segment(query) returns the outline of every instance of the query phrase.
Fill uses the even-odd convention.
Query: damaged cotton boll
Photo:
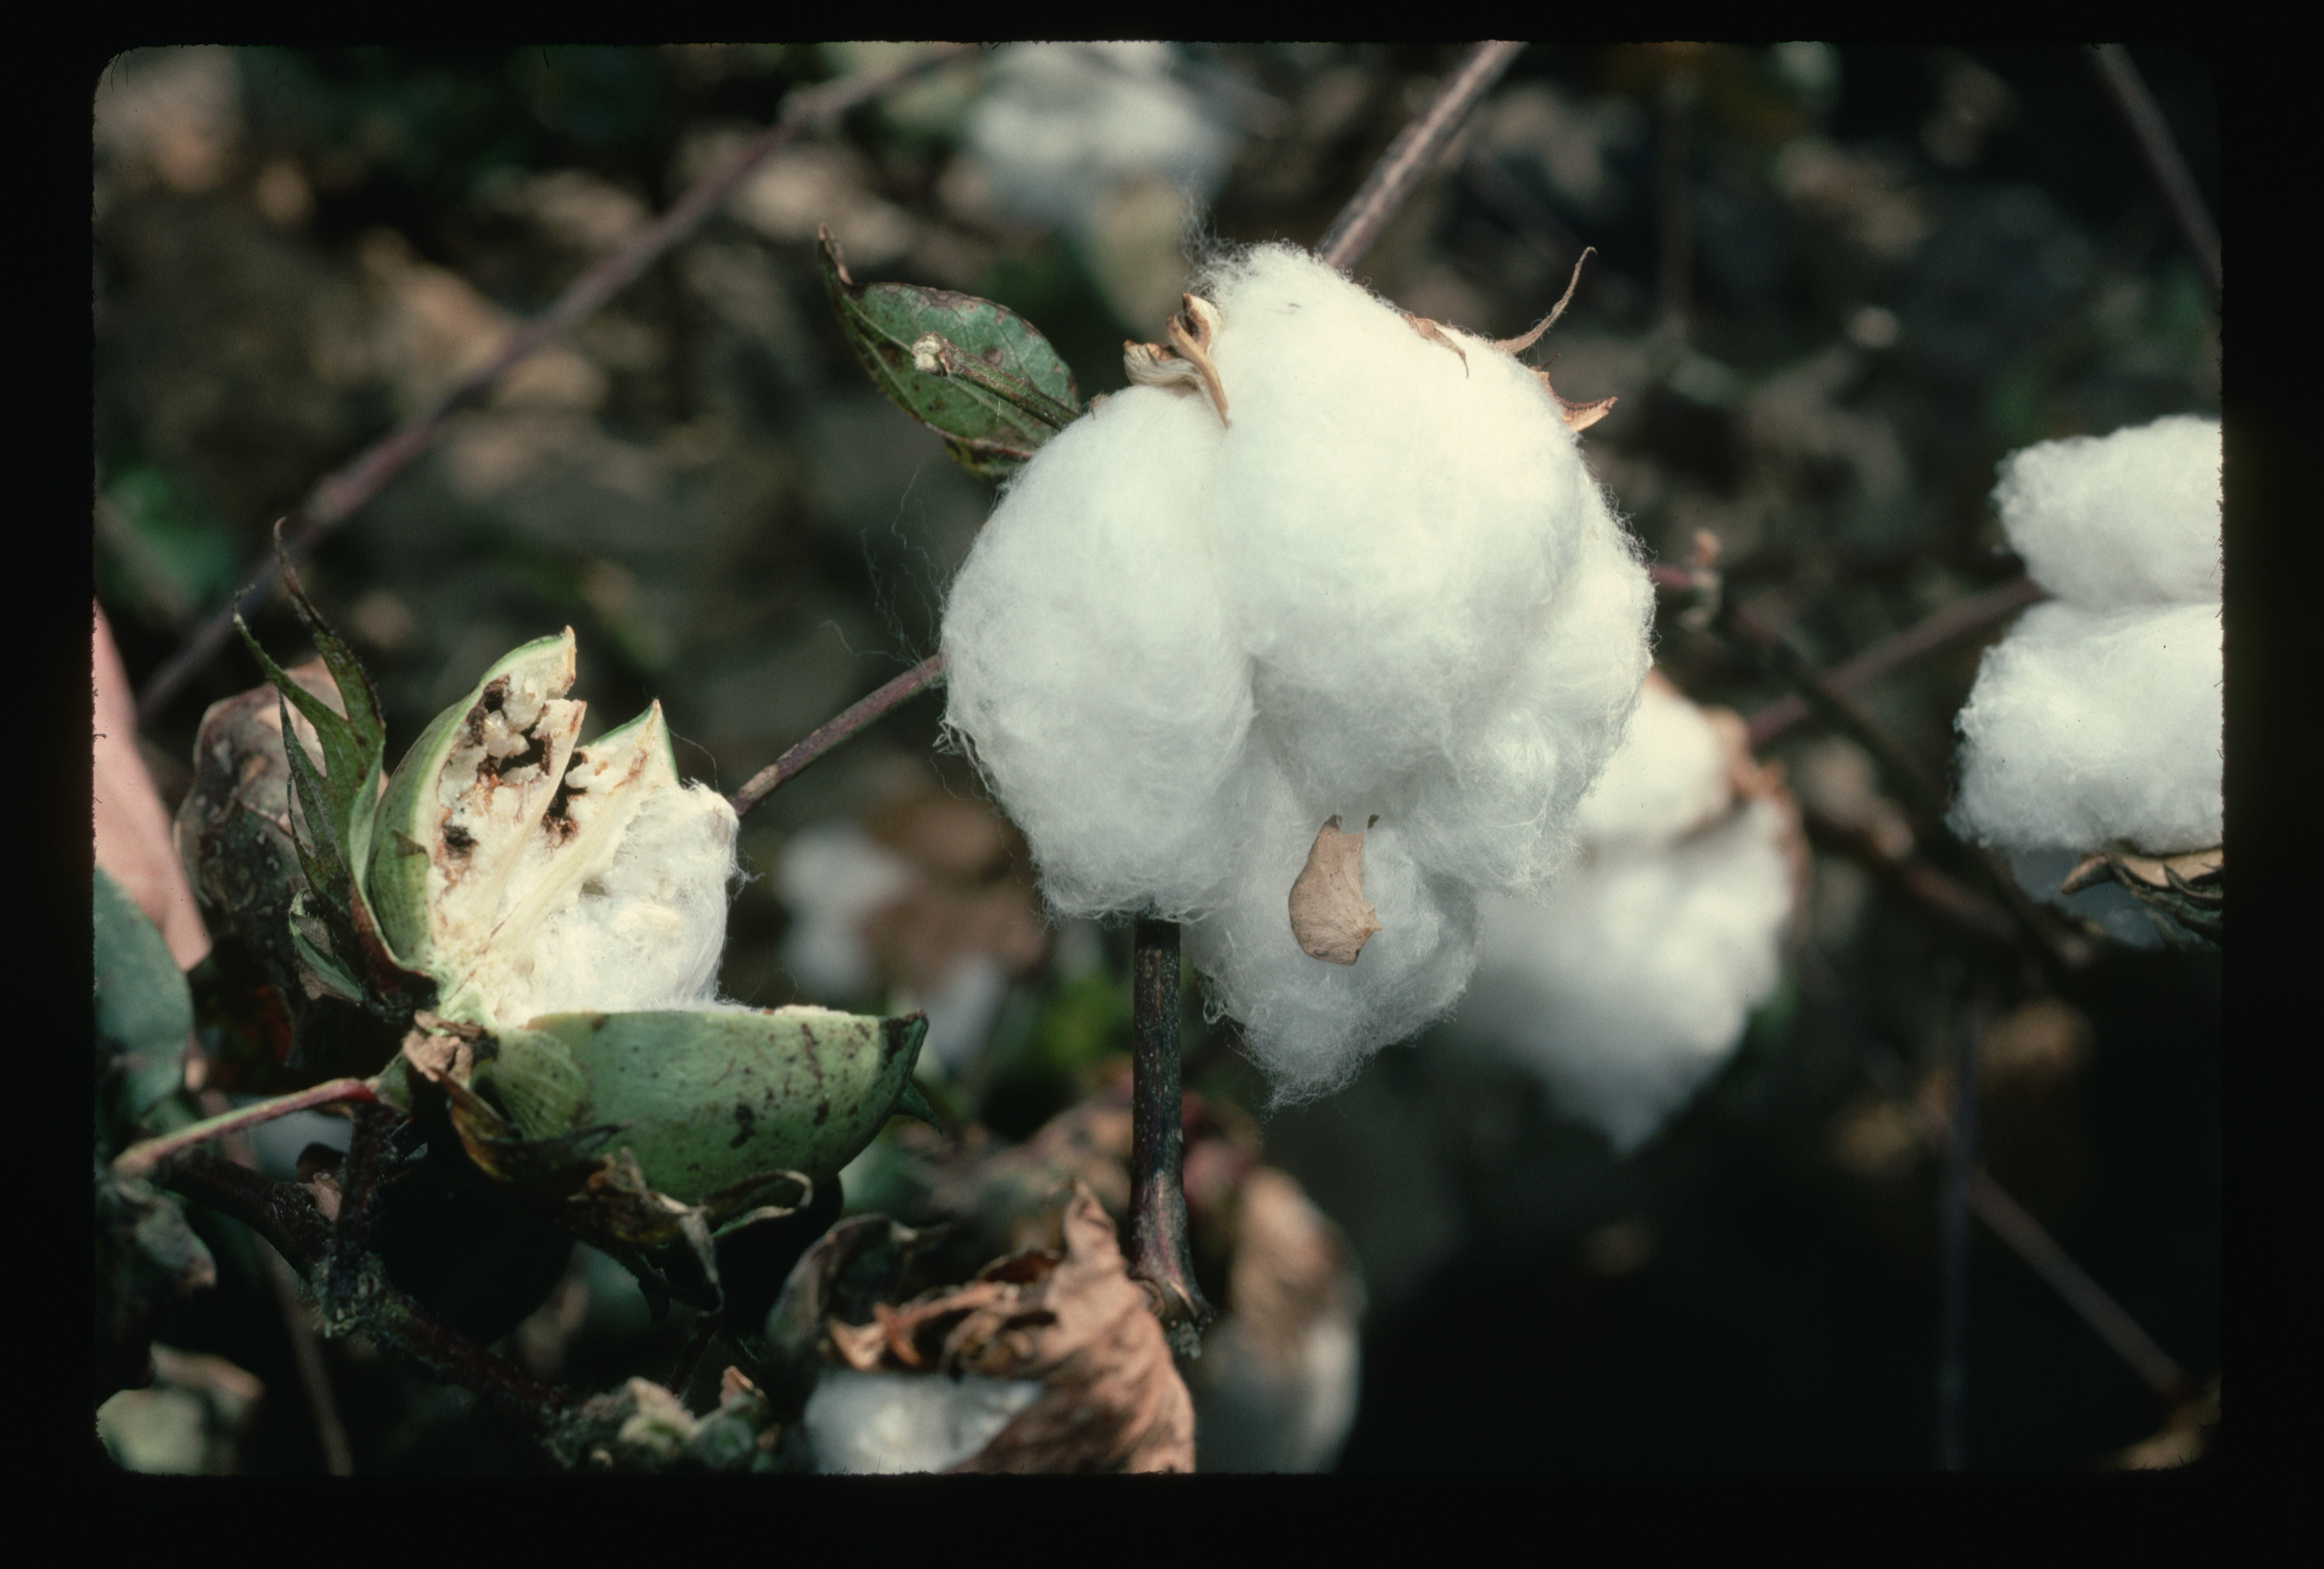
[[[1481,959],[1454,1027],[1534,1067],[1565,1109],[1600,1127],[1624,1153],[1644,1142],[1727,1060],[1741,1040],[1751,1012],[1780,979],[1783,936],[1797,905],[1801,851],[1796,812],[1770,774],[1753,774],[1740,750],[1740,735],[1652,677],[1628,739],[1581,811],[1588,858],[1538,904],[1496,896],[1486,903]]]
[[[949,594],[942,636],[949,670],[948,720],[1030,843],[1051,907],[1062,915],[1155,914],[1186,921],[1186,951],[1286,1101],[1335,1088],[1376,1049],[1414,1034],[1457,999],[1474,958],[1479,894],[1539,890],[1571,853],[1575,810],[1620,737],[1645,672],[1651,589],[1544,381],[1492,342],[1413,322],[1312,256],[1279,244],[1236,253],[1213,267],[1167,351],[1194,375],[1148,375],[1046,445],[1006,492]],[[1369,822],[1359,893],[1379,922],[1351,963],[1301,950],[1286,903],[1323,825]]]
[[[2006,852],[2029,890],[2099,922],[2114,936],[2144,947],[2161,940],[2144,913],[2112,886],[2062,898],[2061,874],[2088,852],[2126,851],[2160,858],[2221,846],[2224,828],[2222,783],[2223,670],[2219,559],[2220,427],[2215,420],[2179,415],[2109,436],[2043,444],[2006,459],[1994,496],[2011,541],[2057,601],[2032,607],[1983,660],[1975,686],[1957,721],[1963,741],[1956,827]]]

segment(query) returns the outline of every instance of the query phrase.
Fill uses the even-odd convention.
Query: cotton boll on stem
[[[1229,630],[1218,597],[1203,498],[1222,431],[1203,401],[1154,388],[1130,388],[1055,438],[1008,491],[950,592],[943,634],[948,666],[947,726],[971,742],[975,761],[1025,834],[1044,873],[1043,892],[1059,913],[1091,915],[1145,909],[1169,915],[1195,909],[1228,871],[1234,848],[1215,831],[1252,717],[1246,660]]]
[[[1641,1144],[1726,1061],[1742,1037],[1751,1010],[1771,992],[1781,974],[1781,940],[1794,901],[1783,806],[1762,799],[1748,803],[1730,820],[1667,848],[1616,849],[1569,876],[1545,904],[1496,898],[1488,905],[1480,973],[1460,1007],[1459,1028],[1498,1043],[1539,1072],[1563,1106],[1602,1129],[1619,1153]]]
[[[2008,849],[2074,850],[2120,843],[2153,855],[2217,846],[2223,834],[2220,748],[2223,716],[2221,627],[2218,607],[2201,604],[2102,615],[2053,602],[2034,607],[1986,659],[1959,722],[1968,750],[1956,815],[1982,838]]]
[[[974,1455],[1019,1412],[1041,1396],[1046,1386],[1036,1381],[995,1379],[972,1374],[958,1378],[831,1369],[823,1372],[802,1418],[818,1472],[884,1474],[945,1472]]]
[[[2094,610],[2218,601],[2221,592],[2219,520],[2222,500],[2220,424],[2216,420],[2181,414],[2100,437],[2074,437],[2023,449],[2006,461],[1993,498],[2013,546],[2026,561],[2029,574],[2060,599]]]

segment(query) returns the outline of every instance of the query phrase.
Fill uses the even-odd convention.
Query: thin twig
[[[1479,42],[1441,84],[1429,104],[1400,132],[1315,247],[1320,258],[1341,271],[1349,271],[1372,246],[1388,222],[1401,210],[1475,106],[1526,46],[1520,41]]]
[[[1941,1335],[1937,1378],[1937,1459],[1940,1469],[1954,1473],[1966,1469],[1962,1415],[1965,1382],[1968,1246],[1971,1179],[1977,1164],[1976,1077],[1978,1045],[1988,1002],[1988,983],[1979,980],[1956,1026],[1952,1067],[1953,1102],[1941,1200],[1942,1268]]]
[[[1972,1163],[1967,1191],[1970,1209],[2111,1348],[2142,1381],[2173,1406],[2193,1394],[2196,1387],[2181,1367],[2068,1254],[2039,1220],[2001,1186],[1980,1163]],[[1903,1064],[1883,1048],[1868,1051],[1864,1061],[1883,1093],[1903,1108],[1926,1150],[1941,1157],[1952,1147],[1951,1133],[1944,1115],[1910,1091]]]
[[[377,1099],[365,1080],[342,1078],[206,1119],[182,1129],[132,1146],[115,1158],[112,1167],[117,1177],[129,1178],[143,1176],[161,1161],[207,1141],[225,1137],[296,1112],[346,1102],[371,1102]]]
[[[2174,135],[2126,48],[2119,44],[2093,45],[2093,62],[2120,109],[2190,250],[2194,252],[2216,302],[2221,294],[2223,282],[2220,235]]]
[[[478,401],[508,370],[591,315],[703,223],[752,170],[782,146],[920,75],[959,58],[977,46],[952,44],[899,66],[847,78],[788,96],[776,124],[762,131],[623,246],[584,272],[550,307],[513,333],[496,354],[438,399],[436,403],[320,482],[299,508],[300,525],[286,542],[284,552],[294,565],[432,444],[450,415]],[[273,588],[279,576],[278,558],[269,552],[242,588],[205,622],[155,674],[138,700],[139,721],[149,722],[227,639],[235,614]]]
[[[1848,693],[1868,684],[1955,640],[1982,629],[2048,596],[2031,578],[2020,578],[1958,601],[1822,673],[1824,682],[1837,690]],[[1747,720],[1748,745],[1756,751],[1811,716],[1810,705],[1794,693],[1776,700],[1753,711]]]
[[[314,1420],[327,1473],[336,1476],[354,1475],[353,1450],[337,1410],[319,1340],[300,1293],[297,1278],[279,1252],[269,1247],[261,1254],[288,1332],[295,1365]]]
[[[1140,917],[1134,922],[1132,1138],[1130,1272],[1153,1289],[1158,1317],[1182,1354],[1199,1354],[1201,1333],[1213,1317],[1193,1272],[1183,1181],[1183,1100],[1180,1054],[1181,931],[1173,922]]]
[[[550,1434],[567,1407],[564,1394],[477,1345],[385,1280],[376,1279],[364,1293],[363,1333],[410,1358],[435,1376],[472,1390],[505,1418],[539,1437]],[[197,1149],[176,1155],[153,1169],[152,1180],[158,1185],[239,1222],[259,1234],[303,1278],[312,1281],[327,1268],[334,1234],[306,1188],[299,1184],[275,1182],[211,1152]]]
[[[812,732],[753,776],[729,798],[738,816],[746,813],[813,762],[914,695],[940,681],[943,675],[945,657],[939,652],[881,687]]]

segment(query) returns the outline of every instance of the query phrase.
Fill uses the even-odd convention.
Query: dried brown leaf
[[[1381,929],[1375,908],[1364,898],[1361,884],[1363,833],[1346,834],[1340,830],[1341,818],[1333,816],[1320,829],[1305,864],[1290,891],[1288,904],[1292,931],[1302,950],[1319,960],[1343,965],[1353,965],[1369,938]]]
[[[211,945],[184,867],[173,843],[170,820],[136,744],[136,720],[130,685],[100,606],[94,610],[92,648],[92,803],[95,861],[158,926],[172,958],[181,969],[192,968],[208,953]]]

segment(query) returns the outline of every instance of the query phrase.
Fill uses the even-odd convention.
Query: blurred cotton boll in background
[[[982,1047],[1014,977],[1039,962],[1047,941],[1004,827],[985,806],[927,789],[892,797],[860,821],[844,820],[810,826],[787,843],[776,873],[777,891],[792,914],[782,960],[806,997],[839,1006],[864,1004],[885,986],[892,1012],[926,1011],[929,1020],[925,1051],[955,1073]]]
[[[1770,771],[1752,768],[1733,716],[1698,710],[1657,675],[1650,678],[1629,738],[1581,810],[1586,858],[1541,903],[1494,896],[1486,902],[1481,959],[1453,1027],[1534,1067],[1566,1111],[1600,1128],[1622,1153],[1645,1142],[1724,1064],[1742,1039],[1750,1012],[1773,992],[1781,976],[1783,940],[1799,903],[1803,853],[1795,808]]]
[[[943,1473],[976,1454],[1009,1421],[1042,1394],[1045,1386],[1035,1381],[994,1379],[971,1374],[958,1378],[832,1369],[825,1370],[807,1406],[804,1420],[817,1472],[849,1473]]]
[[[2033,607],[1986,656],[1958,723],[1964,742],[1955,822],[1963,831],[2006,852],[2028,889],[2098,922],[2111,936],[2141,947],[2158,943],[2159,931],[2132,899],[2111,883],[2061,900],[2058,885],[2086,854],[2114,852],[2167,858],[2222,846],[2223,672],[2219,545],[2221,434],[2217,420],[2178,415],[2100,438],[2076,437],[2031,447],[2006,459],[1994,498],[2011,543],[2056,601]]]
[[[1146,324],[1174,308],[1187,271],[1183,245],[1232,161],[1237,133],[1173,73],[1175,46],[1158,41],[1018,44],[1001,51],[991,64],[990,84],[968,112],[964,133],[973,161],[954,174],[954,193],[1004,219],[1058,229],[1080,247],[1118,315],[1126,322]]]

